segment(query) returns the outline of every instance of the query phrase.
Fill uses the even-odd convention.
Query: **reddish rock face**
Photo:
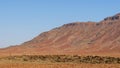
[[[18,46],[11,47],[3,49],[0,50],[0,53],[11,54],[9,53],[16,54],[71,54],[88,55],[119,55],[120,53],[120,14],[116,14],[116,15],[109,17],[106,18],[102,21],[97,23],[95,22],[77,22],[66,24],[62,26],[51,30],[47,32],[42,33],[33,39],[22,44]]]

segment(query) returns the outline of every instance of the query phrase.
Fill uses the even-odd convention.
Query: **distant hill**
[[[47,32],[42,33],[33,39],[22,44],[17,46],[14,46],[6,48],[0,49],[0,54],[3,55],[27,55],[25,54],[29,55],[38,54],[42,55],[49,54],[68,54],[89,55],[107,55],[116,56],[120,56],[120,13],[115,15],[114,16],[108,17],[103,20],[99,22],[77,22],[66,24],[63,25],[63,26],[55,28]]]

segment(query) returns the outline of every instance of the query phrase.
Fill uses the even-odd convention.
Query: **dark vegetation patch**
[[[69,55],[25,55],[21,56],[12,56],[1,58],[0,57],[0,61],[5,60],[11,61],[15,61],[30,62],[44,62],[59,63],[84,63],[99,64],[103,64],[101,63],[108,64],[120,64],[120,57],[116,58],[117,57],[111,57],[105,56],[107,57],[97,56],[85,56],[71,55],[73,56]]]

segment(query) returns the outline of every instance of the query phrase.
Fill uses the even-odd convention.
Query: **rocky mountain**
[[[55,28],[49,31],[42,33],[33,39],[24,43],[20,45],[6,48],[0,49],[0,54],[7,55],[12,55],[35,54],[69,54],[89,55],[110,55],[114,56],[120,55],[120,13],[115,15],[114,16],[108,17],[103,20],[99,22],[77,22],[66,24],[63,25],[63,26]]]

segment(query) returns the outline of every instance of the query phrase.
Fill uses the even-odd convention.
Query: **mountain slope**
[[[105,18],[104,20],[97,23],[93,22],[77,22],[66,24],[62,26],[51,30],[47,32],[45,32],[39,35],[33,39],[22,44],[18,46],[16,46],[5,48],[0,50],[0,54],[4,54],[6,55],[11,54],[15,55],[18,54],[22,55],[20,54],[71,54],[88,55],[102,55],[100,54],[107,55],[119,55],[120,53],[120,14],[116,14],[116,15],[109,17]]]

